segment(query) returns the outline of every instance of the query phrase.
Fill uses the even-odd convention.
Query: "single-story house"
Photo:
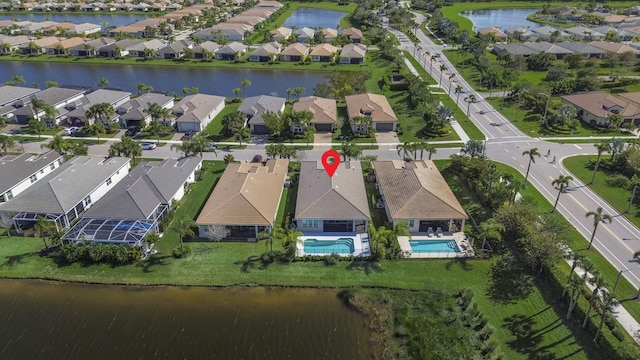
[[[302,43],[306,43],[314,39],[315,34],[315,30],[311,28],[307,27],[306,27],[295,29],[293,33],[296,35],[298,42]]]
[[[501,41],[506,41],[508,37],[503,31],[497,28],[493,27],[482,28],[477,30],[477,36],[481,39],[490,41],[494,42]]]
[[[388,219],[395,226],[400,222],[406,222],[410,233],[427,233],[430,228],[435,231],[439,228],[444,232],[459,232],[463,231],[467,214],[435,165],[431,160],[424,160],[408,162],[401,160],[391,161],[373,161],[372,165]]]
[[[29,153],[25,153],[18,155],[7,155],[0,157],[0,203],[6,202],[17,196],[38,181],[59,167],[64,161],[64,156],[54,151],[49,151],[43,154],[35,155]]]
[[[270,32],[273,41],[282,42],[290,37],[293,31],[289,28],[285,27],[278,27]]]
[[[337,122],[337,113],[336,100],[314,96],[310,96],[308,97],[303,97],[293,104],[293,111],[309,111],[314,114],[311,123],[318,132],[332,132]],[[305,132],[303,128],[301,132]]]
[[[129,173],[130,159],[122,157],[114,157],[104,158],[84,156],[77,156],[65,162],[56,170],[48,174],[17,196],[11,201],[0,204],[0,214],[5,223],[13,218],[14,227],[19,233],[32,226],[41,217],[54,223],[57,231],[68,228],[73,221],[100,199]]]
[[[114,110],[123,105],[131,99],[131,93],[129,92],[106,89],[98,89],[87,94],[79,100],[66,106],[69,111],[66,115],[68,125],[82,126],[87,125],[92,125],[96,119],[91,118],[87,118],[86,113],[89,108],[95,104],[106,103],[110,104],[114,109]],[[110,119],[105,118],[99,119],[108,129],[115,122],[119,121],[119,115],[114,111],[114,115]]]
[[[135,46],[144,42],[144,40],[136,39],[123,39],[125,40],[120,40],[101,47],[98,50],[98,55],[101,57],[125,57],[129,55],[129,51],[135,47]]]
[[[70,47],[68,50],[68,54],[72,56],[87,57],[93,56],[97,56],[101,48],[111,44],[115,43],[115,39],[102,37],[97,39],[86,41],[85,43]]]
[[[151,103],[157,103],[163,108],[172,109],[174,105],[174,97],[158,93],[145,93],[138,97],[130,100],[126,103],[116,108],[116,112],[120,117],[120,125],[125,128],[132,126],[139,126],[142,119],[148,125],[152,119],[150,115],[146,113],[146,111]],[[173,125],[174,119],[168,118],[170,119],[161,119],[160,122],[168,122],[167,125]]]
[[[337,29],[329,28],[325,28],[321,30],[321,32],[323,36],[323,41],[326,43],[330,43],[338,37],[338,33]]]
[[[248,124],[253,134],[258,134],[262,135],[270,133],[264,122],[262,115],[267,111],[280,114],[284,111],[286,99],[284,98],[265,95],[257,96],[245,98],[241,105],[239,106],[238,111],[245,113],[248,119]]]
[[[574,41],[565,42],[557,43],[558,46],[565,48],[573,52],[581,55],[584,59],[595,58],[602,58],[606,52],[603,50],[587,43]]]
[[[351,43],[353,44],[348,44],[343,47],[340,53],[340,64],[364,64],[367,49],[366,45],[359,43]]]
[[[50,36],[51,37],[46,37],[30,41],[29,43],[19,45],[18,49],[19,49],[22,54],[27,55],[36,55],[45,53],[47,47],[52,46],[60,42],[60,39],[56,37]]]
[[[173,106],[173,112],[176,117],[177,131],[182,132],[194,131],[198,132],[203,131],[206,127],[222,110],[225,106],[225,98],[220,96],[201,94],[192,94],[185,97]]]
[[[517,43],[500,43],[493,46],[492,52],[497,55],[501,53],[507,53],[513,56],[519,55],[524,57],[532,55],[538,53],[538,51],[524,46],[524,45]]]
[[[335,60],[335,57],[338,52],[338,48],[330,44],[324,43],[314,47],[310,54],[310,62],[330,62]]]
[[[604,40],[606,34],[601,33],[593,29],[582,26],[577,26],[569,28],[563,30],[573,39],[578,40],[590,41],[595,40]]]
[[[40,89],[29,87],[16,86],[8,85],[0,85],[0,107],[4,107],[6,105],[11,105],[16,108],[24,105],[24,101],[20,100],[27,98],[32,95],[40,91]]]
[[[72,47],[85,44],[85,40],[81,38],[77,37],[72,38],[64,39],[57,43],[42,47],[48,55],[67,55],[67,51]]]
[[[156,57],[164,59],[178,59],[183,57],[186,49],[193,49],[194,43],[188,40],[178,40],[163,47],[157,50],[157,54]]]
[[[83,23],[75,25],[72,29],[67,32],[71,34],[84,35],[88,35],[96,33],[102,31],[102,26],[98,24],[88,23]]]
[[[194,59],[209,59],[209,58],[213,59],[215,57],[214,53],[221,47],[218,43],[210,41],[206,41],[193,47]]]
[[[22,106],[18,107],[13,112],[16,122],[24,124],[32,117],[37,118],[46,122],[48,126],[54,126],[65,120],[67,112],[66,106],[74,103],[82,98],[86,91],[79,89],[73,89],[61,87],[52,87],[37,92],[32,95],[30,99],[22,99]],[[33,108],[32,101],[34,99],[42,100],[45,103],[52,106],[56,111],[55,118],[45,118],[44,110],[39,110],[36,114],[36,109]]]
[[[351,43],[359,43],[363,40],[363,35],[361,30],[353,27],[345,29],[341,33],[345,35],[353,42]]]
[[[345,97],[346,106],[349,119],[353,133],[364,133],[368,132],[368,128],[361,126],[357,119],[366,116],[370,117],[372,121],[372,125],[377,132],[383,132],[396,131],[398,119],[385,96],[383,95],[369,93],[350,95]]]
[[[622,98],[602,91],[595,91],[586,93],[566,95],[561,97],[563,101],[572,105],[576,108],[577,114],[581,120],[593,126],[610,126],[609,116],[612,114],[620,114],[624,122],[629,122],[640,123],[640,109],[638,105]]]
[[[525,42],[521,44],[526,47],[531,49],[537,53],[545,53],[554,55],[557,59],[561,59],[568,55],[574,52],[564,47],[558,46],[557,44],[544,41],[538,42]]]
[[[245,45],[239,42],[233,42],[220,47],[215,53],[215,58],[218,60],[226,60],[235,61],[242,58],[243,54],[247,52],[248,46]]]
[[[161,48],[165,47],[165,43],[158,39],[151,39],[153,40],[144,41],[135,45],[131,46],[128,50],[130,51],[128,56],[133,57],[147,57],[147,51],[151,51],[151,53],[159,51]]]
[[[286,177],[288,173],[289,160],[283,159],[271,159],[263,163],[243,163],[233,162],[229,164],[223,173],[196,220],[201,238],[224,238],[247,239],[255,242],[258,233],[262,231],[270,232],[274,226]]]
[[[274,61],[281,50],[281,45],[276,42],[271,42],[260,45],[259,47],[249,54],[249,62],[265,62]]]
[[[79,242],[84,241],[145,247],[144,238],[148,233],[160,233],[164,230],[160,226],[162,219],[170,208],[173,201],[179,201],[186,192],[188,184],[195,182],[196,172],[202,167],[202,159],[198,157],[187,157],[179,160],[167,159],[160,162],[142,162],[129,172],[127,176],[116,185],[104,196],[85,212],[81,220],[74,225],[62,238],[62,243]]]
[[[538,38],[538,34],[532,32],[529,26],[518,26],[505,29],[504,32],[508,37],[522,41],[534,41]]]
[[[222,39],[229,41],[243,41],[248,33],[252,31],[253,27],[249,25],[237,23],[236,24],[226,23],[220,23],[211,27],[195,32],[192,36],[203,40],[216,41]]]
[[[368,223],[371,218],[361,165],[359,161],[349,161],[340,163],[333,176],[329,176],[320,161],[305,161],[301,163],[295,212],[295,222],[296,228],[304,233],[363,233],[368,231]]]
[[[606,51],[607,52],[612,52],[617,54],[621,54],[627,52],[631,52],[638,55],[638,50],[635,49],[627,44],[621,43],[602,41],[590,41],[589,44],[596,47]]]
[[[563,41],[571,36],[565,32],[561,29],[556,28],[551,26],[545,25],[546,26],[536,27],[529,30],[536,35],[538,39],[559,41]]]
[[[280,60],[283,61],[293,62],[298,61],[304,61],[306,57],[309,53],[309,45],[300,43],[294,43],[289,45],[283,49],[280,55]]]
[[[31,43],[32,38],[25,35],[12,36],[0,35],[0,45],[5,44],[6,48],[0,46],[0,54],[4,54],[13,52],[18,50],[21,46],[26,45],[27,47],[30,41]]]

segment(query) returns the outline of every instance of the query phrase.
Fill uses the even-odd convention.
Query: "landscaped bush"
[[[339,255],[334,253],[335,254],[328,255],[324,257],[324,261],[325,265],[329,266],[333,266],[337,265],[340,260],[341,260]]]
[[[92,263],[107,263],[115,265],[124,265],[140,259],[142,254],[142,250],[136,246],[131,247],[123,245],[96,243],[73,243],[65,244],[60,247],[60,252],[66,262],[71,263],[79,262]]]
[[[190,249],[188,245],[183,245],[183,247],[177,246],[177,247],[173,249],[173,256],[176,258],[183,258],[190,254]]]
[[[630,181],[626,176],[617,174],[615,174],[607,177],[605,181],[608,186],[613,187],[617,187],[627,189],[630,187]]]

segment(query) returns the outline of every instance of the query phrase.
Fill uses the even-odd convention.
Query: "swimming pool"
[[[352,238],[340,238],[333,240],[320,240],[312,238],[304,239],[304,250],[305,254],[333,254],[333,253],[346,255],[354,253],[355,250],[354,241]]]
[[[460,249],[457,244],[453,239],[441,239],[437,240],[410,240],[409,243],[413,252],[418,253],[437,253],[450,252],[448,253],[460,252]]]

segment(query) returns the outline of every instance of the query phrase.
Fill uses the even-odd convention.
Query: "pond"
[[[25,87],[37,82],[41,87],[45,87],[44,81],[56,81],[60,85],[94,86],[103,77],[109,81],[109,87],[136,93],[136,84],[141,83],[152,86],[154,90],[182,95],[182,89],[196,87],[203,93],[233,98],[233,89],[240,86],[242,80],[246,78],[252,83],[246,87],[243,96],[269,95],[286,97],[287,88],[303,87],[306,91],[303,96],[311,95],[316,84],[326,81],[327,72],[303,71],[267,70],[192,67],[163,66],[83,64],[3,61],[0,66],[0,83],[7,81],[14,75],[22,75],[25,80]]]
[[[478,10],[466,11],[459,14],[471,20],[474,25],[474,30],[487,27],[497,27],[501,29],[507,29],[518,26],[528,26],[534,28],[541,26],[537,23],[527,20],[527,16],[540,10],[535,8],[531,8],[529,9],[504,9]]]
[[[335,290],[263,288],[242,288],[128,287],[70,284],[28,280],[0,280],[0,340],[0,358],[5,359],[288,359],[339,359],[356,360],[369,358],[369,338],[368,321],[364,316],[349,309],[338,299]]]
[[[93,15],[85,14],[65,14],[43,13],[21,13],[17,14],[0,14],[0,20],[6,20],[17,19],[21,21],[30,21],[35,22],[52,21],[61,23],[64,22],[69,22],[77,24],[86,23],[100,24],[107,23],[114,26],[118,26],[127,25],[144,19],[148,16],[141,15],[105,14],[97,14]]]
[[[308,8],[301,8],[294,11],[286,20],[283,26],[291,28],[294,27],[301,28],[306,27],[315,28],[319,27],[324,28],[331,28],[336,29],[340,22],[341,18],[347,15],[347,13],[343,12],[318,9]]]

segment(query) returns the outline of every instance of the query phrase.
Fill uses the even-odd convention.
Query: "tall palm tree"
[[[524,151],[522,154],[523,156],[528,155],[529,159],[528,165],[524,182],[526,184],[528,180],[528,176],[530,171],[531,164],[536,162],[535,161],[535,156],[539,157],[541,156],[539,152],[538,148],[532,148],[532,149]]]
[[[593,342],[597,342],[601,333],[604,321],[609,312],[611,312],[619,303],[615,298],[613,294],[606,290],[602,288],[601,297],[602,298],[601,305],[602,312],[601,315],[601,320],[596,333]]]
[[[57,134],[52,138],[52,140],[46,144],[42,144],[40,148],[45,148],[56,151],[60,153],[63,153],[68,149],[69,145],[69,141],[61,136]]]
[[[175,224],[174,229],[179,236],[180,247],[181,253],[183,250],[183,242],[185,237],[191,237],[195,236],[195,232],[193,230],[193,226],[196,224],[193,220],[187,217],[182,217],[184,218],[177,219]]]
[[[470,104],[476,102],[476,96],[473,94],[470,95],[464,99],[468,103],[467,108],[467,118],[469,118],[470,112]]]
[[[577,294],[578,296],[584,287],[584,283],[580,277],[574,273],[569,279],[568,286],[570,294],[570,301],[569,306],[567,312],[566,319],[569,320],[577,302]]]
[[[502,238],[502,234],[505,230],[504,225],[498,222],[493,218],[491,218],[479,224],[479,232],[478,236],[482,238],[483,241],[481,249],[485,248],[487,238],[495,239],[500,241]]]
[[[592,292],[591,296],[589,300],[589,306],[586,313],[582,324],[582,328],[586,328],[590,313],[592,309],[595,305],[599,295],[600,290],[607,287],[607,283],[602,276],[598,271],[592,271],[591,276],[588,281],[594,288]]]
[[[245,89],[246,91],[246,87],[251,85],[252,84],[250,80],[246,78],[241,81],[242,92],[246,97]]]
[[[598,207],[595,211],[590,211],[586,213],[586,218],[593,217],[593,229],[590,240],[587,250],[589,250],[591,247],[598,227],[601,222],[610,223],[613,221],[613,217],[607,213],[603,213],[602,207]]]
[[[570,182],[574,180],[572,176],[569,176],[561,175],[556,179],[551,182],[552,186],[557,186],[559,191],[553,208],[551,212],[552,213],[554,213],[557,207],[558,202],[561,194],[565,191],[568,186]]]
[[[456,106],[458,106],[459,98],[459,97],[463,90],[463,87],[461,85],[457,85],[454,90],[454,92],[456,95]]]
[[[247,139],[251,136],[251,131],[249,128],[245,127],[240,127],[236,129],[235,128],[233,135],[234,140],[238,141],[240,146],[242,146],[242,142]]]
[[[596,163],[594,167],[594,170],[590,184],[595,184],[595,179],[600,163],[601,157],[604,151],[605,152],[610,151],[610,147],[609,146],[606,142],[603,142],[599,144],[594,144],[597,150],[597,158]]]
[[[41,237],[43,241],[46,249],[48,245],[46,242],[46,235],[52,230],[54,225],[52,222],[41,216],[37,216],[36,221],[33,226],[34,234],[35,237]]]
[[[0,134],[0,155],[7,154],[9,149],[15,144],[15,140],[10,136],[4,135],[5,134]]]
[[[442,77],[444,73],[447,69],[447,66],[443,64],[441,64],[439,68],[440,72],[440,76],[439,83],[442,84]]]
[[[575,271],[576,268],[582,266],[583,262],[588,261],[587,256],[582,253],[575,251],[571,251],[569,255],[567,256],[567,260],[573,261],[572,262],[570,273],[567,280],[567,284],[563,290],[562,295],[563,300],[568,290],[568,286],[569,280]]]
[[[396,149],[399,156],[400,156],[402,152],[402,158],[405,159],[410,158],[408,159],[414,160],[414,158],[410,155],[414,152],[415,147],[414,143],[409,142],[405,142],[402,144],[397,145]]]

